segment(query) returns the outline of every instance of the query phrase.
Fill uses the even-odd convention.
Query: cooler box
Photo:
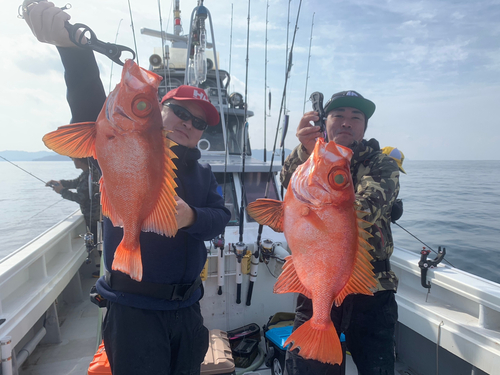
[[[293,326],[287,326],[272,328],[265,332],[266,344],[267,356],[266,365],[270,367],[273,375],[283,374],[285,367],[285,360],[286,350],[283,346],[285,342],[288,338],[292,332]]]
[[[235,366],[228,338],[227,333],[218,329],[214,329],[209,331],[209,347],[202,364],[201,365],[201,375],[235,375]]]

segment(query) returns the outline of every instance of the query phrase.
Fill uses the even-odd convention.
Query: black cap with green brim
[[[342,107],[350,107],[358,109],[364,113],[367,121],[374,113],[376,107],[374,103],[370,100],[366,99],[361,95],[355,91],[349,90],[350,91],[345,91],[334,94],[330,99],[325,105],[324,110],[325,114],[328,114],[331,110]]]

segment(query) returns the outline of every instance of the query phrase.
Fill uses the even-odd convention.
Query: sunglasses
[[[164,105],[170,108],[177,117],[184,121],[188,121],[191,120],[193,127],[198,130],[203,131],[208,127],[208,123],[206,121],[194,116],[185,108],[181,106],[168,102],[164,103]]]

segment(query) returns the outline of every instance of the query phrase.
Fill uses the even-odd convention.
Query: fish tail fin
[[[340,364],[343,358],[343,354],[341,344],[335,328],[331,321],[328,322],[326,328],[320,330],[313,327],[310,319],[296,329],[285,342],[284,347],[291,343],[293,343],[289,349],[289,351],[299,347],[299,355],[307,359],[313,359],[325,363],[336,364]]]
[[[112,270],[120,271],[130,276],[133,280],[140,281],[142,280],[143,271],[141,255],[141,251],[139,243],[133,248],[128,248],[124,245],[122,240],[118,246],[116,250],[114,255],[114,259],[112,265]]]

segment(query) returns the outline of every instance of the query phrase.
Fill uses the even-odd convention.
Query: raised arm
[[[69,38],[69,34],[64,25],[70,19],[69,15],[59,8],[55,7],[52,2],[42,1],[37,4],[29,6],[28,12],[23,14],[28,25],[37,39],[42,42],[54,45],[58,48],[65,71],[65,79],[67,87],[67,98],[72,114],[71,123],[95,121],[105,101],[106,97],[95,58],[92,51],[82,49],[73,44]]]

